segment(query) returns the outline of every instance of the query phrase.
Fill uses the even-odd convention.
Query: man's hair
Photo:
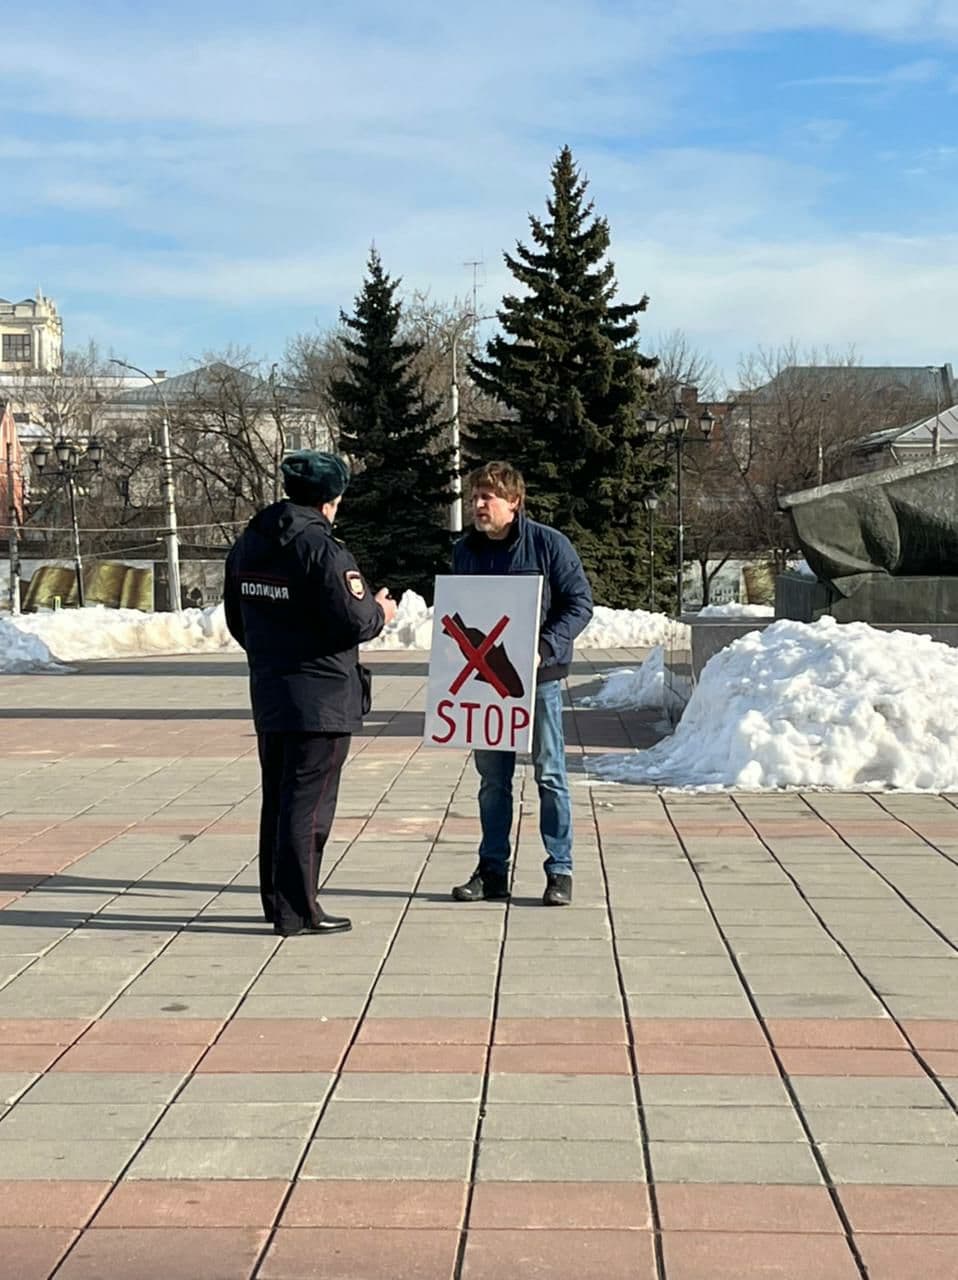
[[[488,488],[499,497],[512,501],[517,499],[521,509],[524,505],[526,490],[524,479],[520,471],[509,463],[501,461],[492,461],[473,470],[467,477],[467,486],[470,491],[480,488]]]

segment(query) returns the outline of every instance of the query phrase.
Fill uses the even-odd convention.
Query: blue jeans
[[[571,806],[566,769],[562,711],[562,682],[557,680],[537,686],[532,751],[534,774],[540,801],[539,829],[547,856],[543,866],[547,874],[572,875],[572,829]],[[478,750],[474,753],[477,770],[480,776],[479,805],[482,838],[479,851],[479,864],[495,873],[506,874],[511,854],[510,834],[513,816],[513,779],[516,761],[516,753]]]

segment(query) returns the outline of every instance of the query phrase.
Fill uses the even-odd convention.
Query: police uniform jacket
[[[375,637],[384,627],[384,615],[348,550],[333,537],[331,524],[317,509],[282,500],[256,515],[230,551],[226,564],[224,600],[228,629],[247,654],[253,715],[257,732],[305,732],[345,734],[357,731],[370,704],[370,675],[358,662],[358,645]]]

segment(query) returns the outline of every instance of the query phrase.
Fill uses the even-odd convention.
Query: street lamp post
[[[114,357],[110,362],[147,378],[159,395],[162,406],[161,425],[161,480],[166,526],[164,537],[167,551],[168,586],[171,611],[182,612],[180,562],[171,443],[169,407],[164,392],[154,377],[141,368]]]
[[[655,515],[659,502],[658,496],[650,492],[643,497],[643,504],[648,515],[648,600],[650,613],[655,611],[655,560],[654,537],[654,523]]]
[[[450,412],[453,474],[452,487],[452,499],[449,510],[449,530],[451,534],[460,534],[462,529],[461,435],[458,372],[458,346],[464,330],[468,325],[495,318],[491,315],[480,315],[469,313],[462,316],[454,327],[451,346]]]
[[[820,395],[820,409],[818,423],[817,450],[817,483],[820,488],[824,482],[824,457],[823,434],[826,406],[830,398],[830,393],[826,392]]]
[[[452,498],[449,510],[449,530],[451,534],[459,534],[462,530],[461,438],[459,408],[458,363],[458,345],[464,326],[474,321],[472,314],[461,317],[453,332],[451,350],[450,412],[453,474],[452,481]]]
[[[928,368],[928,372],[935,375],[936,407],[935,423],[932,436],[932,455],[934,459],[940,457],[941,447],[941,372],[939,368],[932,366]]]
[[[85,595],[76,496],[76,479],[82,475],[99,473],[102,456],[102,448],[95,437],[90,437],[87,441],[85,453],[81,454],[76,444],[61,435],[52,446],[58,465],[56,475],[65,483],[69,500],[74,548],[74,559],[77,587],[77,600],[80,608],[85,607]],[[38,477],[44,472],[51,449],[45,444],[40,442],[32,451],[32,457]],[[89,461],[90,466],[84,469],[83,458]]]
[[[655,436],[664,427],[663,439],[666,455],[670,449],[674,451],[676,459],[676,502],[677,512],[676,535],[676,615],[681,616],[683,606],[684,584],[684,523],[683,500],[683,450],[690,416],[678,398],[668,418],[660,420],[651,408],[643,414],[642,421],[649,436]],[[716,420],[707,407],[700,416],[699,425],[703,438],[708,442]]]

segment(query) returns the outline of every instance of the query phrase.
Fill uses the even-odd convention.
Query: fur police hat
[[[349,481],[349,470],[344,461],[336,455],[312,450],[301,450],[286,457],[281,464],[285,491],[293,501],[314,505],[320,505],[331,502],[345,491]]]

